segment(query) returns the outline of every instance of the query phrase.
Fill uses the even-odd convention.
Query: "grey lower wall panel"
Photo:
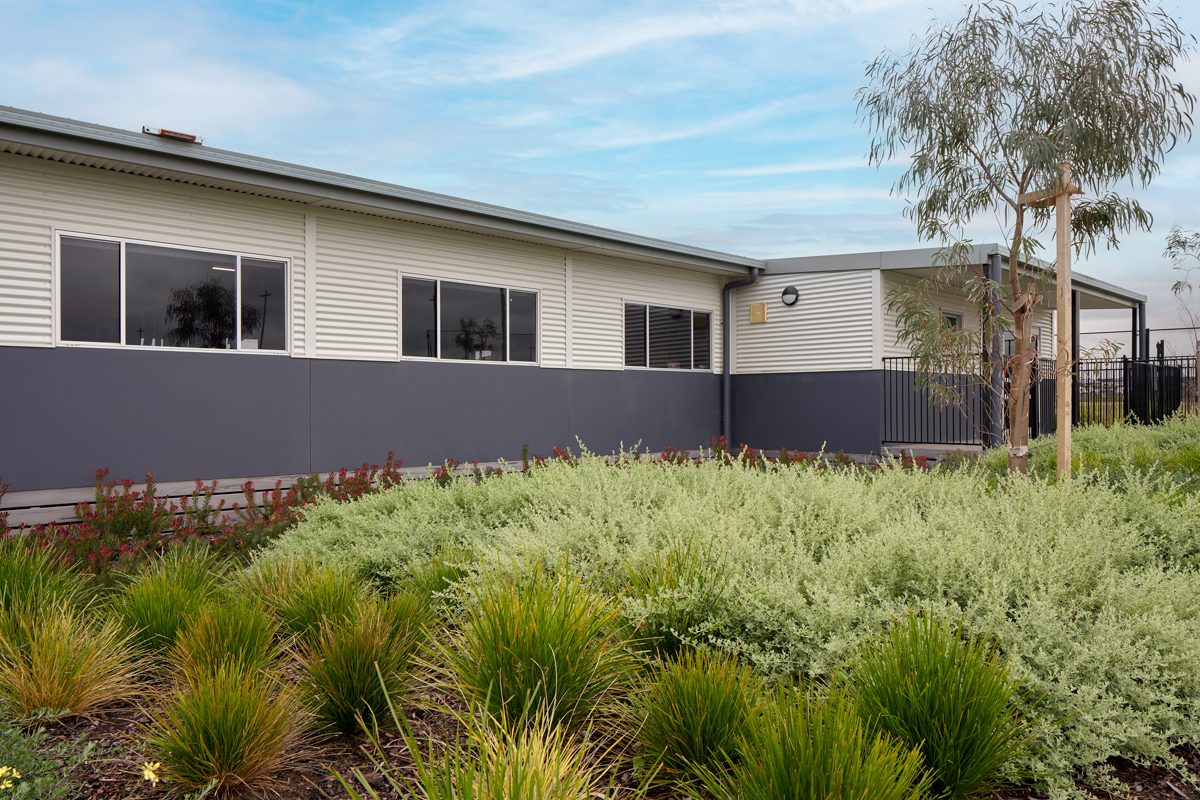
[[[14,491],[91,486],[93,469],[110,468],[109,478],[128,478],[140,482],[149,469],[162,481],[286,474],[305,470],[309,457],[309,364],[285,357],[250,354],[140,351],[73,347],[43,348],[0,347],[0,425],[0,479]]]
[[[719,376],[707,373],[568,370],[493,364],[410,362],[361,362],[275,357],[258,354],[136,351],[115,349],[0,347],[0,479],[14,491],[90,486],[94,469],[109,467],[110,477],[140,479],[151,469],[160,481],[170,481],[326,471],[384,459],[390,450],[411,467],[452,458],[465,462],[520,458],[522,444],[546,456],[554,446],[575,448],[577,435],[592,451],[606,453],[638,442],[657,451],[668,445],[691,449],[707,443],[719,426]]]
[[[882,370],[756,374],[734,374],[732,381],[732,437],[735,444],[743,443],[759,449],[787,448],[809,451],[825,448],[827,452],[878,453],[882,439]]]

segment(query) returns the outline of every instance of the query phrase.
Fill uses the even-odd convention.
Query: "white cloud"
[[[862,158],[843,158],[824,161],[769,165],[757,167],[708,170],[704,175],[723,177],[742,177],[765,176],[858,168],[867,167],[867,162]]]

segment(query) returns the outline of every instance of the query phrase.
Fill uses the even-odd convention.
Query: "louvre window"
[[[59,239],[60,340],[64,342],[91,342],[143,347],[240,350],[287,351],[287,263],[216,252],[131,242],[64,236]]]
[[[711,317],[709,313],[685,309],[627,303],[625,307],[625,366],[664,369],[711,369]]]

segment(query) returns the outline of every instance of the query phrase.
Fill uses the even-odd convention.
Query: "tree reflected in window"
[[[236,323],[236,297],[234,292],[215,277],[194,284],[170,290],[170,301],[166,308],[165,321],[170,326],[165,337],[172,346],[232,349],[234,345],[234,330]],[[258,328],[262,320],[262,311],[253,305],[242,304],[242,334],[246,335]]]

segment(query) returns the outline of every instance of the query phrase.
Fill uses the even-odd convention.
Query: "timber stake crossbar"
[[[1072,393],[1073,385],[1071,344],[1072,340],[1071,287],[1071,224],[1070,197],[1083,191],[1072,183],[1070,165],[1066,163],[1059,163],[1060,181],[1053,189],[1021,194],[1018,198],[1019,204],[1034,207],[1055,206],[1056,230],[1056,276],[1057,322],[1056,329],[1057,415],[1056,421],[1057,437],[1056,472],[1058,480],[1069,480],[1072,472]]]

